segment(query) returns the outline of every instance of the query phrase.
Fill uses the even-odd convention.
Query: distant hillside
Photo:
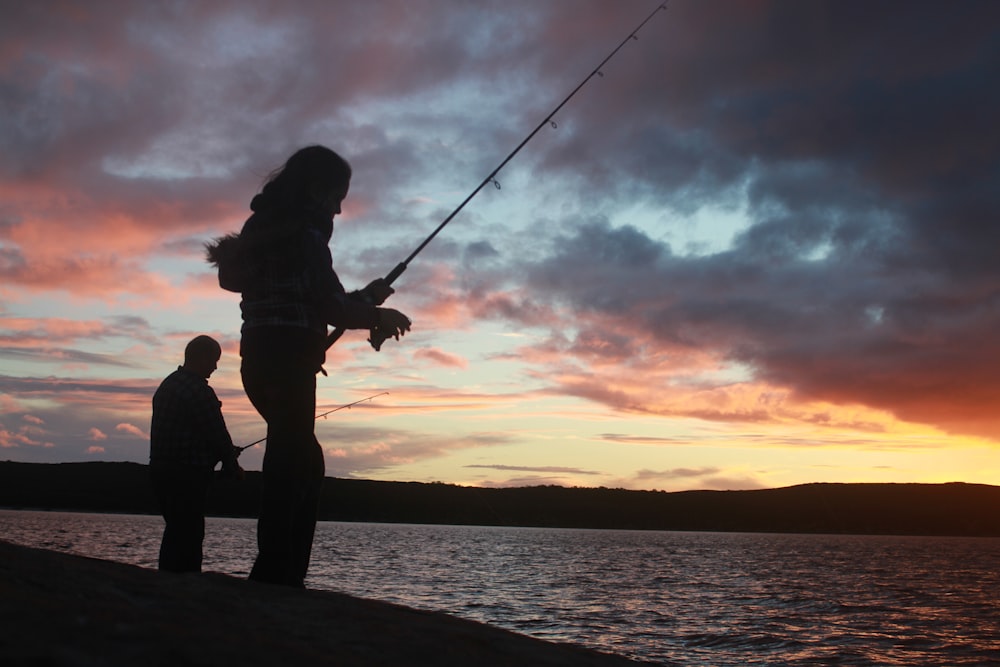
[[[974,484],[810,484],[769,490],[660,492],[599,488],[567,488],[551,486],[502,489],[488,489],[433,483],[383,482],[326,478],[321,505],[322,520],[411,523],[713,531],[1000,536],[1000,487]],[[154,514],[158,512],[148,484],[148,466],[134,463],[83,463],[41,464],[0,462],[0,503],[1,507]],[[243,482],[217,481],[210,500],[210,515],[255,517],[261,475],[251,471]]]

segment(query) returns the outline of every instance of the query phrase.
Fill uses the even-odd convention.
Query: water
[[[314,548],[308,586],[450,613],[549,640],[570,642],[666,665],[738,666],[743,665],[1000,665],[1000,539],[695,533],[377,524],[320,523]],[[0,536],[14,542],[155,568],[162,521],[159,517],[0,510]],[[254,521],[244,519],[208,519],[205,569],[246,576],[255,553]]]

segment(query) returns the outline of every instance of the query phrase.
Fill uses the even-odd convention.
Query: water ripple
[[[1000,539],[724,534],[323,523],[317,533],[308,585],[463,616],[548,640],[572,642],[665,665],[733,666],[737,665],[958,666],[1000,664]],[[36,546],[154,567],[162,523],[159,518],[0,511],[0,529],[6,539]],[[236,519],[210,519],[206,541],[206,568],[245,577],[255,553],[254,522]]]

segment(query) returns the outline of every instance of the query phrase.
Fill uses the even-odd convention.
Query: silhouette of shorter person
[[[244,473],[237,462],[238,451],[234,446],[223,417],[220,400],[207,382],[221,358],[221,345],[209,336],[201,335],[191,340],[185,348],[183,365],[164,379],[153,396],[150,438],[150,470],[152,487],[165,521],[158,562],[160,571],[183,572],[201,572],[207,495],[217,463],[222,462],[222,475],[241,479]]]

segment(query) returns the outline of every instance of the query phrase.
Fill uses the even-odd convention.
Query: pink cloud
[[[147,439],[150,437],[138,427],[128,423],[120,423],[115,426],[115,430],[139,437],[143,439]]]
[[[463,368],[468,368],[468,362],[465,358],[452,354],[448,353],[436,348],[422,348],[415,351],[413,355],[415,358],[427,360],[435,364],[446,367]]]
[[[64,342],[80,339],[91,339],[106,336],[113,333],[107,323],[91,320],[73,320],[61,318],[48,318],[0,317],[0,325],[5,331],[0,337],[0,341],[8,345],[32,347],[45,343]]]
[[[22,444],[24,444],[23,437],[11,432],[0,425],[0,448],[6,449],[19,447]]]
[[[145,294],[158,291],[168,291],[169,283],[161,277],[143,270],[134,262],[125,262],[111,254],[88,256],[35,256],[27,253],[19,266],[2,271],[7,283],[5,290],[16,286],[29,291],[48,291],[52,290],[99,296],[126,291],[133,291]]]
[[[47,441],[38,439],[34,436],[44,433],[41,430],[31,426],[26,426],[22,427],[16,431],[11,431],[5,428],[0,423],[0,448],[9,449],[14,449],[23,446],[50,448],[54,447],[54,443]]]

